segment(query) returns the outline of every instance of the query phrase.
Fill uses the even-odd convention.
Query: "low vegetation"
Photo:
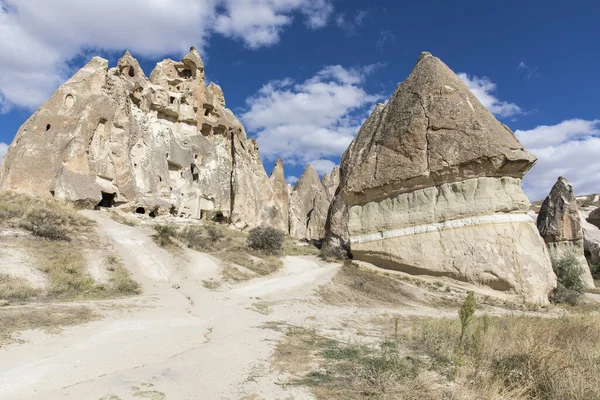
[[[157,244],[161,247],[166,247],[174,245],[173,238],[175,238],[178,233],[176,228],[174,225],[166,224],[159,224],[154,226],[155,233],[152,237]]]
[[[585,290],[581,277],[581,271],[582,267],[578,259],[575,254],[569,254],[559,259],[556,259],[552,261],[554,271],[556,274],[558,282],[557,287],[550,295],[550,302],[558,304],[568,304],[574,306],[580,303]]]
[[[70,241],[73,236],[86,231],[94,222],[76,213],[74,209],[65,204],[49,199],[45,199],[29,196],[8,191],[2,191],[0,195],[0,226],[11,227],[19,227],[29,231],[35,236],[54,241]]]
[[[111,212],[110,215],[113,220],[121,224],[129,226],[138,226],[139,224],[136,219],[129,217],[123,215],[116,212]]]
[[[324,243],[320,250],[319,256],[326,261],[330,262],[343,261],[348,260],[348,254],[343,248]]]
[[[253,250],[263,252],[269,254],[279,254],[282,250],[285,237],[283,232],[271,227],[256,227],[249,231],[247,242],[248,247]]]
[[[41,307],[26,306],[15,308],[0,308],[0,347],[13,341],[13,333],[30,329],[42,329],[49,332],[59,332],[61,328],[88,322],[101,318],[101,315],[94,312],[91,308],[83,306],[59,306],[45,305]]]
[[[10,301],[8,302],[16,301],[20,302],[29,300],[37,297],[40,293],[39,289],[34,288],[28,283],[26,279],[2,273],[0,273],[0,300]]]
[[[49,286],[46,291],[48,297],[64,299],[83,298],[100,298],[138,294],[140,290],[139,284],[131,279],[129,273],[116,257],[109,257],[106,263],[108,265],[109,279],[107,283],[98,283],[86,272],[86,260],[79,248],[60,242],[45,242],[38,245],[36,251],[39,267],[48,276]]]
[[[288,327],[284,340],[276,348],[274,365],[293,375],[289,384],[307,386],[318,399],[456,399],[465,400],[488,399],[597,399],[600,392],[600,316],[570,316],[556,319],[524,316],[491,317],[486,315],[475,316],[475,296],[469,294],[460,312],[460,317],[451,320],[442,318],[386,319],[379,336],[366,340],[360,337],[347,339],[342,341],[319,334],[314,328]]]

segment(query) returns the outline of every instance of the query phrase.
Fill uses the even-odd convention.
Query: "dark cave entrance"
[[[115,200],[116,194],[114,193],[109,193],[101,192],[102,196],[102,200],[98,203],[97,207],[102,207],[109,208],[114,206],[115,204]]]

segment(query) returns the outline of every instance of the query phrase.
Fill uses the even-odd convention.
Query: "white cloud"
[[[525,75],[526,79],[530,80],[539,77],[539,75],[537,71],[539,69],[536,67],[531,67],[527,65],[524,61],[521,61],[518,65],[516,69],[525,71]]]
[[[393,44],[395,43],[395,36],[391,31],[387,30],[384,30],[380,32],[380,36],[376,43],[376,46],[380,52],[384,50],[384,46],[388,43]]]
[[[306,25],[313,29],[324,26],[333,8],[329,0],[182,0],[160,1],[118,0],[0,0],[0,104],[0,111],[6,111],[13,105],[34,108],[47,99],[54,89],[70,75],[69,62],[78,56],[89,57],[90,53],[101,51],[122,51],[129,48],[135,55],[156,57],[172,54],[184,54],[192,44],[201,49],[205,47],[210,36],[216,32],[242,41],[248,46],[253,48],[275,44],[279,41],[279,33],[292,22],[295,13],[304,15]]]
[[[215,26],[216,31],[226,36],[243,40],[248,47],[253,48],[274,44],[278,42],[281,31],[293,22],[292,12],[298,11],[304,14],[306,18],[305,24],[313,30],[325,26],[334,7],[326,0],[224,0],[227,9],[225,13],[217,16]]]
[[[546,197],[559,176],[564,176],[572,183],[577,194],[600,193],[600,160],[598,156],[600,152],[600,120],[591,120],[571,119],[552,126],[540,126],[530,130],[517,130],[515,133],[523,145],[530,151],[538,157],[538,162],[525,177],[523,187],[531,200],[540,200]]]
[[[459,73],[458,75],[471,91],[488,110],[499,117],[509,117],[525,113],[518,105],[500,100],[495,96],[494,92],[496,92],[496,84],[492,82],[489,78],[485,77],[480,78],[476,76],[471,76],[465,73]]]
[[[366,10],[358,10],[354,17],[347,17],[345,13],[341,13],[335,16],[335,21],[336,25],[341,29],[345,31],[347,35],[351,36],[356,35],[358,29],[362,27],[369,15],[369,12]]]
[[[312,160],[319,160],[331,157],[338,157],[343,153],[362,124],[364,115],[368,110],[380,97],[366,92],[361,85],[364,81],[367,70],[371,72],[372,68],[349,69],[338,66],[327,66],[306,81],[294,84],[290,79],[269,82],[261,88],[257,94],[247,99],[248,109],[242,114],[241,118],[247,128],[256,135],[262,156],[269,161],[281,156],[285,158],[287,163],[303,165]]]
[[[286,183],[293,186],[297,182],[299,178],[295,176],[287,176],[286,179]]]
[[[309,162],[313,167],[319,174],[321,176],[325,175],[323,174],[331,173],[332,170],[337,164],[330,160],[326,159],[320,159],[318,160],[314,160]]]
[[[6,153],[8,149],[9,145],[5,143],[1,142],[0,143],[0,162]]]

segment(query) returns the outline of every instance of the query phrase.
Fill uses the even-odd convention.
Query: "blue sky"
[[[166,57],[179,58],[192,44],[201,49],[208,79],[222,85],[228,106],[245,124],[248,134],[258,138],[264,164],[269,173],[276,158],[282,155],[289,180],[299,176],[309,161],[322,173],[333,167],[374,104],[385,101],[411,70],[421,51],[431,51],[458,73],[491,112],[515,131],[525,146],[540,158],[537,165],[525,178],[524,187],[531,200],[545,197],[558,175],[566,175],[580,195],[600,191],[600,79],[597,71],[600,64],[600,2],[588,0],[567,3],[563,1],[433,1],[411,2],[389,1],[283,0],[157,0],[142,2],[135,0],[0,0],[0,155],[25,119],[66,79],[93,55],[101,55],[115,64],[126,48],[133,52],[148,75],[156,62]]]

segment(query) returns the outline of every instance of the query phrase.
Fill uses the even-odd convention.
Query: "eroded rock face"
[[[148,79],[129,51],[122,57],[115,68],[109,69],[107,60],[95,57],[58,90],[19,130],[3,161],[0,171],[0,189],[9,189],[40,196],[53,196],[87,207],[112,204],[132,208],[144,208],[147,213],[162,214],[168,213],[194,218],[208,217],[232,222],[241,228],[267,224],[283,229],[287,226],[287,211],[275,201],[273,189],[259,157],[256,141],[247,138],[243,126],[225,105],[224,95],[220,87],[212,83],[207,87],[204,80],[204,66],[197,50],[193,47],[180,63],[169,59],[159,62]]]
[[[296,184],[290,197],[290,235],[297,238],[304,238],[308,240],[319,240],[323,239],[326,219],[330,201],[326,189],[323,185],[316,170],[309,164]]]
[[[354,258],[380,266],[418,274],[444,276],[521,294],[531,301],[547,302],[547,295],[557,284],[545,245],[528,213],[529,203],[520,186],[523,175],[535,163],[535,157],[524,149],[509,128],[499,122],[486,110],[458,77],[440,60],[424,52],[409,77],[401,84],[387,104],[377,106],[341,159],[340,188],[329,210],[327,238],[330,244],[349,245]]]
[[[578,206],[572,185],[563,177],[559,177],[548,196],[543,202],[537,218],[537,226],[548,247],[551,258],[555,259],[559,259],[568,254],[572,254],[576,255],[582,268],[581,273],[582,281],[586,287],[591,288],[595,287],[591,273],[584,255],[584,237],[582,229]]]

